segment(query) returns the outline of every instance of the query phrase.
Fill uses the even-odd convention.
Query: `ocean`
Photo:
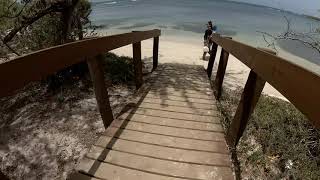
[[[308,32],[315,28],[320,27],[320,21],[304,16],[272,8],[222,0],[92,0],[92,12],[90,16],[92,24],[96,26],[98,32],[104,32],[109,35],[137,30],[146,30],[156,28],[162,29],[162,36],[175,37],[181,41],[191,42],[198,41],[202,41],[207,21],[212,20],[218,27],[218,33],[223,35],[230,36],[237,40],[251,45],[257,47],[266,47],[267,45],[260,31],[275,35],[283,33],[286,28],[286,21],[284,16],[290,20],[292,30],[298,32]],[[277,47],[282,50],[303,58],[315,64],[320,65],[320,54],[298,42],[291,42],[283,41],[277,43]]]

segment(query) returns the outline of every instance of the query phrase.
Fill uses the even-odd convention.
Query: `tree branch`
[[[30,25],[38,20],[44,16],[53,12],[61,12],[62,6],[61,8],[60,3],[58,3],[53,5],[52,5],[42,10],[41,10],[35,14],[35,15],[31,17],[27,17],[23,18],[23,19],[20,24],[16,26],[4,37],[3,42],[5,44],[12,40],[16,34],[24,28],[28,27]]]
[[[268,47],[272,46],[276,50],[275,41],[280,40],[287,40],[296,41],[301,43],[305,46],[306,46],[315,50],[320,54],[320,40],[316,38],[317,37],[313,35],[319,35],[319,32],[315,31],[314,32],[312,31],[305,33],[299,33],[292,31],[291,27],[291,23],[289,19],[284,15],[284,17],[286,21],[287,28],[285,32],[282,34],[278,35],[274,35],[266,32],[258,31],[257,32],[262,34],[263,37]],[[267,40],[266,36],[270,38],[271,40],[271,42]]]
[[[8,8],[6,12],[4,12],[4,14],[0,16],[0,18],[16,18],[20,16],[28,4],[30,2],[26,2],[18,13],[12,16],[8,15],[10,11],[8,10],[18,1],[16,0],[8,7]]]

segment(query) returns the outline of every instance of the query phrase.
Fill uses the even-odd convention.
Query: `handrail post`
[[[153,67],[152,71],[156,70],[156,69],[158,65],[158,60],[159,44],[159,37],[154,37],[153,52]]]
[[[266,81],[259,77],[255,72],[251,70],[242,95],[241,99],[234,117],[228,130],[227,135],[227,141],[230,146],[234,148],[236,147],[245,129],[248,122],[249,118],[253,111],[257,103],[260,96],[265,85]]]
[[[212,47],[209,60],[207,70],[207,74],[210,80],[211,78],[213,68],[216,55],[218,46],[215,42],[211,42],[213,43],[212,46]]]
[[[217,100],[221,100],[220,99],[222,92],[222,87],[225,74],[225,73],[227,66],[228,62],[229,54],[226,50],[222,48],[222,49],[219,62],[217,73],[215,81],[215,95],[217,99]]]
[[[242,94],[241,99],[234,117],[228,130],[226,138],[228,143],[231,148],[236,148],[237,145],[239,141],[242,136],[247,125],[250,117],[259,99],[265,85],[266,81],[257,74],[252,70],[250,72]],[[275,52],[269,50],[261,49],[269,53],[276,54]]]
[[[138,89],[142,86],[143,82],[142,68],[141,53],[141,42],[138,42],[133,44],[133,62],[134,68],[135,80],[136,88]]]
[[[222,93],[222,89],[223,81],[225,76],[225,72],[227,67],[228,62],[229,54],[224,48],[222,48],[220,57],[219,62],[218,68],[215,81],[215,95],[217,100],[221,100],[220,99]],[[232,39],[232,37],[226,37],[224,38]]]
[[[112,109],[111,108],[109,99],[108,92],[105,82],[105,78],[103,69],[103,65],[102,60],[103,62],[103,56],[104,55],[100,54],[95,57],[96,58],[91,58],[87,60],[88,67],[90,72],[90,75],[92,80],[96,98],[99,111],[102,118],[105,129],[110,125],[114,118],[113,117]]]

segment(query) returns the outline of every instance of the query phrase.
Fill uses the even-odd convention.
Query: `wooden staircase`
[[[275,53],[264,49],[258,49],[219,35],[213,35],[211,39],[213,46],[206,72],[202,69],[204,67],[172,64],[160,64],[158,69],[158,54],[160,30],[152,30],[88,39],[46,49],[26,55],[0,65],[0,97],[9,96],[31,82],[43,79],[49,75],[74,64],[85,61],[87,62],[94,87],[99,110],[106,130],[92,147],[70,178],[75,179],[109,179],[120,180],[143,179],[185,179],[194,180],[217,179],[233,179],[239,176],[239,171],[233,172],[229,150],[234,153],[247,124],[266,82],[270,83],[302,112],[307,116],[316,127],[320,127],[320,92],[320,75],[275,55]],[[133,44],[133,61],[136,87],[143,94],[137,102],[126,107],[119,117],[114,118],[109,102],[108,92],[105,82],[105,75],[101,65],[103,60],[101,54],[129,44]],[[223,80],[228,62],[229,52],[251,69],[239,106],[226,134],[220,123],[216,101],[221,97]],[[141,41],[151,38],[154,38],[153,55],[153,73],[155,77],[150,85],[144,85],[141,58]],[[218,46],[223,47],[215,80],[210,80]]]
[[[81,162],[77,169],[77,173],[70,179],[89,179],[93,177],[101,179],[188,179],[196,180],[213,179],[234,179],[229,152],[224,136],[224,131],[220,123],[219,114],[210,84],[203,67],[172,64],[161,65],[155,73],[157,77],[150,86],[144,87],[143,95],[136,104],[132,104],[115,120],[93,146],[90,151]]]

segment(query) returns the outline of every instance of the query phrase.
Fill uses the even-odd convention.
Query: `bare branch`
[[[316,30],[305,33],[306,32],[296,32],[292,31],[291,27],[291,23],[289,19],[289,18],[284,15],[284,17],[286,21],[286,26],[287,28],[285,32],[281,34],[277,35],[274,35],[266,32],[258,31],[257,32],[262,34],[263,37],[268,47],[272,47],[275,49],[276,49],[275,42],[278,40],[285,40],[296,41],[301,43],[305,46],[311,48],[315,50],[320,54],[320,40],[316,38],[315,34],[319,36],[319,34]],[[266,37],[270,38],[272,40],[268,41]]]
[[[4,43],[2,39],[1,40],[2,44],[10,51],[18,56],[20,56],[20,53],[19,53],[7,43]]]

